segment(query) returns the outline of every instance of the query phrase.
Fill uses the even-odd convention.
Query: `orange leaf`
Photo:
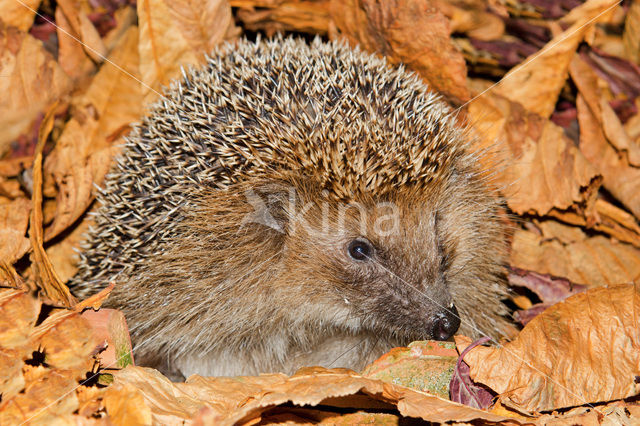
[[[635,285],[621,285],[608,288],[596,288],[575,295],[547,309],[527,324],[515,340],[500,347],[476,347],[463,358],[471,366],[471,377],[498,392],[499,398],[505,405],[529,411],[545,411],[590,403],[626,398],[638,394],[640,387],[634,380],[640,373],[640,324],[638,314],[640,310],[640,295]]]

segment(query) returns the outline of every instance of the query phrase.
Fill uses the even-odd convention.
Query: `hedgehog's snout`
[[[432,334],[432,338],[436,340],[447,340],[457,331],[460,325],[460,317],[454,304],[449,308],[442,309],[442,312],[438,313],[433,325]]]

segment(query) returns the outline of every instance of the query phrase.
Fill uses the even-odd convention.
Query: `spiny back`
[[[159,252],[163,239],[172,236],[181,216],[181,209],[189,208],[199,187],[223,188],[251,177],[266,176],[276,178],[294,173],[313,177],[334,198],[347,200],[356,193],[366,192],[380,197],[403,185],[426,186],[441,179],[459,164],[470,162],[461,134],[450,111],[415,75],[389,67],[386,61],[337,43],[322,43],[318,39],[310,45],[301,40],[278,38],[267,42],[242,41],[220,47],[202,68],[186,71],[183,80],[174,83],[127,139],[124,149],[98,197],[101,206],[86,242],[74,283],[77,293],[87,294],[105,285],[119,273],[128,274],[143,257]]]

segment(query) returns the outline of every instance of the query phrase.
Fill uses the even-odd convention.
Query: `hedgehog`
[[[187,377],[192,374],[234,376],[273,372],[291,373],[303,366],[345,367],[358,370],[393,347],[424,339],[448,340],[457,330],[469,336],[503,336],[508,326],[504,271],[505,233],[500,217],[502,204],[486,172],[478,166],[483,154],[472,148],[472,132],[417,75],[342,43],[279,37],[271,40],[239,41],[218,47],[200,68],[188,68],[132,131],[97,196],[100,203],[80,254],[79,270],[72,282],[73,292],[84,297],[115,281],[107,306],[122,310],[129,324],[137,363],[157,368],[171,377]]]

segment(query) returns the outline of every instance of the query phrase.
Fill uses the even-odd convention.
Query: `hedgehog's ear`
[[[242,221],[242,225],[254,224],[260,226],[268,228],[280,234],[287,234],[291,207],[295,202],[295,189],[289,185],[282,182],[268,182],[257,185],[248,187],[243,190],[243,194],[249,208],[245,216]]]

